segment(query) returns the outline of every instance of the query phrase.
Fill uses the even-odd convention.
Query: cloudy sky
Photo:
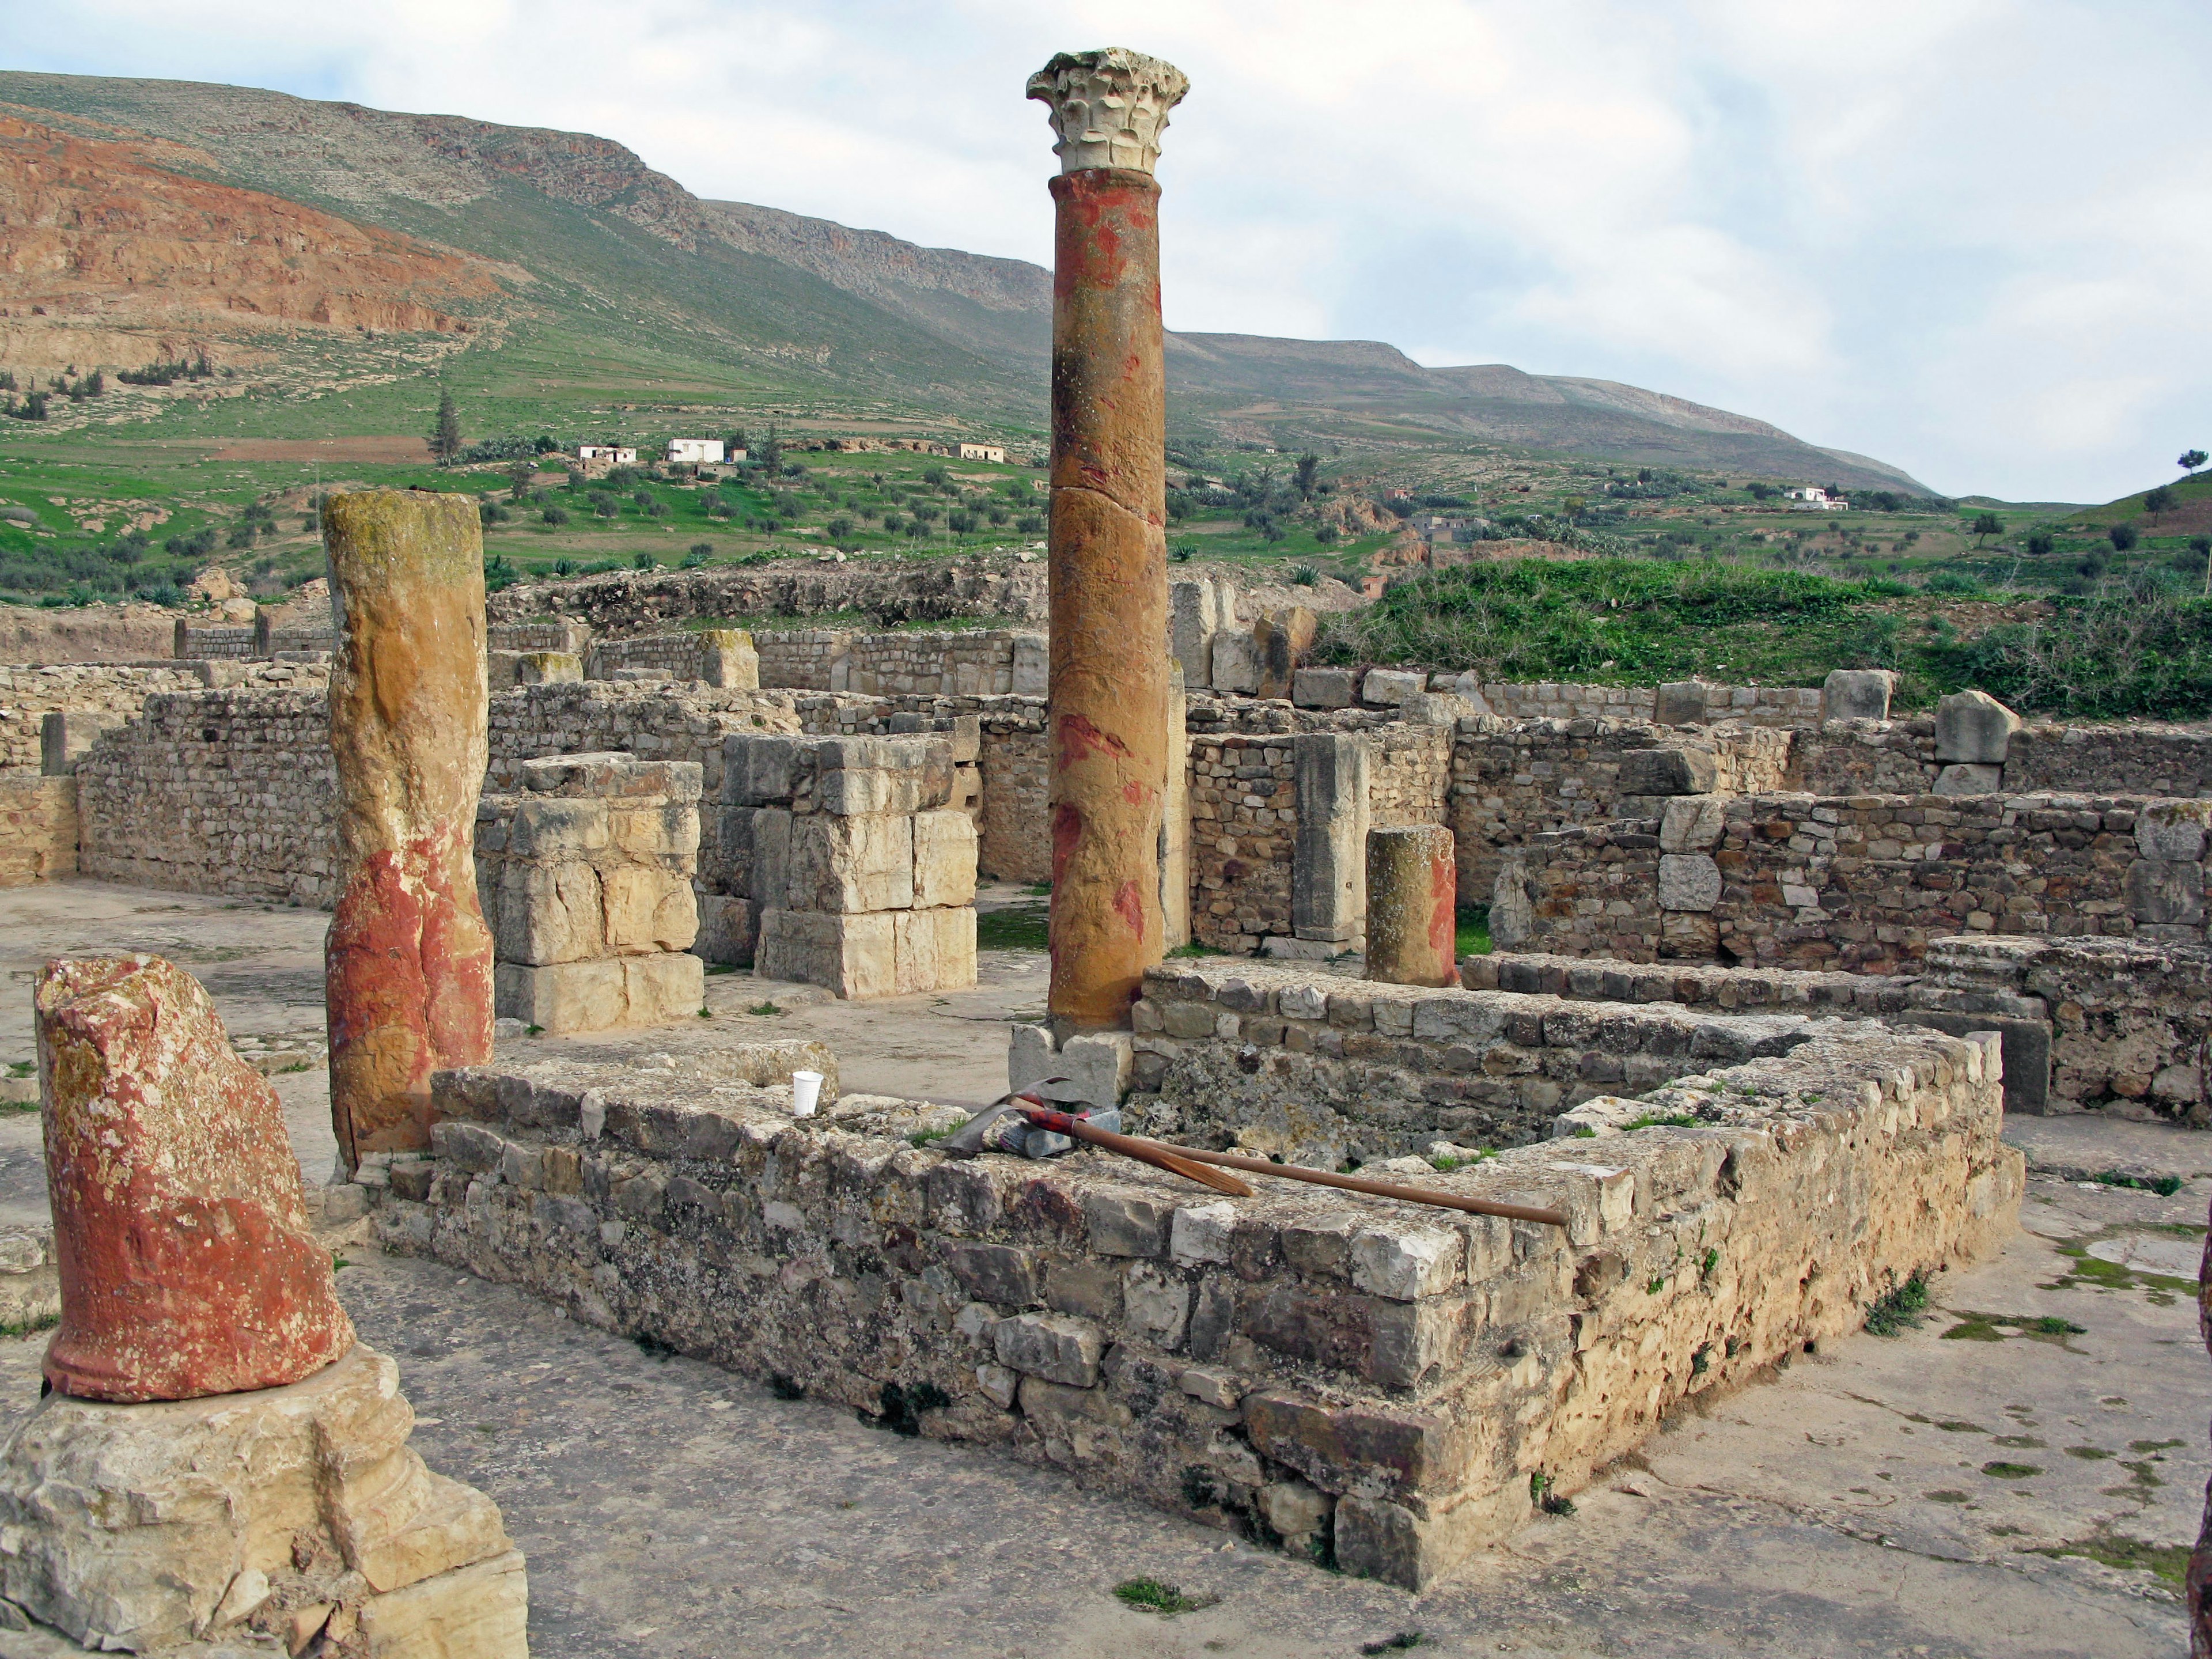
[[[1049,132],[1022,82],[1055,50],[1118,43],[1172,59],[1194,83],[1165,141],[1165,305],[1173,328],[1389,340],[1426,364],[1507,362],[1530,371],[1623,380],[1772,421],[1802,437],[1897,463],[1945,493],[2098,501],[2166,478],[2184,447],[2212,447],[2211,36],[2202,1],[1775,0],[1372,0],[1370,4],[1123,0],[1119,4],[841,0],[380,0],[341,8],[280,0],[61,0],[0,11],[0,62],[12,68],[210,80],[613,137],[701,195],[763,203],[939,245],[1048,261]]]

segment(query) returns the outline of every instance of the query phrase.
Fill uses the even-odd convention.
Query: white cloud
[[[1048,136],[1021,82],[1054,50],[1119,41],[1177,61],[1195,85],[1167,137],[1165,272],[1170,319],[1185,328],[1416,341],[1425,362],[1507,361],[1533,370],[1626,380],[1773,421],[1813,441],[1881,455],[1948,490],[2097,499],[2138,487],[2186,443],[2212,443],[2212,319],[2196,301],[2212,258],[2212,187],[2197,128],[2212,94],[2212,50],[2187,0],[2111,8],[2078,0],[1701,0],[1664,9],[1620,0],[1406,0],[1362,8],[1312,0],[1079,0],[1059,5],[953,0],[920,9],[876,0],[631,0],[618,9],[569,0],[400,0],[346,10],[255,0],[81,0],[0,16],[0,54],[21,67],[222,80],[613,137],[702,195],[750,199],[978,252],[1049,258]]]

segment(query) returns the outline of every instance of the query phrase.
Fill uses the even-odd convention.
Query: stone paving
[[[2020,1118],[2008,1132],[2043,1171],[2032,1180],[2021,1234],[1991,1262],[1937,1279],[1921,1322],[1893,1337],[1849,1337],[1671,1425],[1578,1499],[1574,1515],[1546,1517],[1421,1596],[1326,1573],[981,1451],[897,1437],[820,1402],[779,1400],[761,1384],[574,1325],[516,1292],[340,1237],[339,1287],[366,1340],[397,1357],[431,1466],[489,1492],[532,1564],[532,1650],[542,1658],[755,1654],[1069,1656],[1343,1655],[1415,1630],[1439,1653],[2167,1656],[2186,1646],[2177,1576],[2203,1498],[2211,1398],[2191,1295],[2212,1172],[2212,1139],[2148,1126]],[[73,947],[159,949],[204,976],[237,1036],[318,1033],[322,915],[75,882],[0,893],[0,963],[17,992],[0,1003],[0,1061],[29,1057],[28,971],[43,955]],[[845,1085],[975,1103],[1003,1087],[1004,1024],[1042,1000],[1042,958],[992,951],[975,992],[863,1006],[807,1000],[737,974],[708,979],[709,1020],[624,1039],[638,1054],[710,1045],[720,1031],[819,1036],[838,1051]],[[0,1219],[44,1211],[35,1113],[0,1118]],[[319,1176],[331,1156],[320,1074],[278,1075],[301,1160]],[[35,1403],[41,1338],[0,1341],[0,1418],[11,1424]],[[1111,1587],[1146,1574],[1217,1602],[1169,1620],[1122,1606]],[[2105,1168],[2188,1177],[2172,1197],[2080,1180]]]

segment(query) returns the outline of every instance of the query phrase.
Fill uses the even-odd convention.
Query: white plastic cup
[[[803,1116],[815,1115],[824,1077],[821,1073],[807,1070],[797,1070],[792,1074],[793,1115]]]

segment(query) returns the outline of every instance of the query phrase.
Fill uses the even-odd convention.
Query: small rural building
[[[638,459],[637,451],[634,447],[586,445],[579,445],[578,454],[580,461],[586,463],[599,462],[611,465],[635,465]]]
[[[725,459],[725,447],[723,440],[699,438],[674,438],[667,441],[665,457],[666,462],[673,464],[720,464]]]
[[[958,447],[958,459],[1005,464],[1007,453],[1003,447],[973,443],[963,441]]]

